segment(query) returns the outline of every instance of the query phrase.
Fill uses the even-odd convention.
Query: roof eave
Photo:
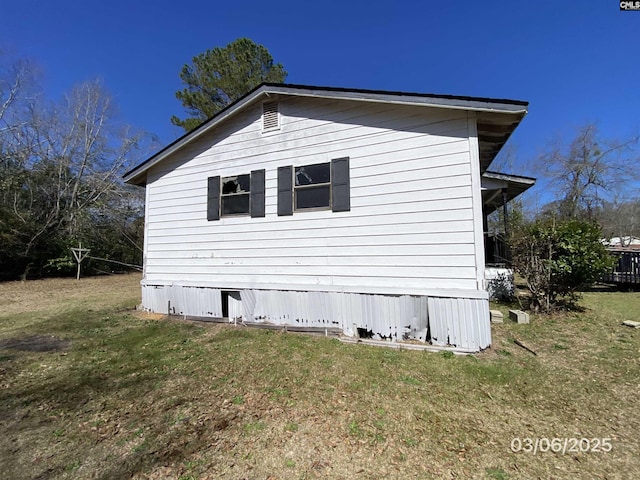
[[[198,138],[234,114],[245,106],[257,100],[265,91],[267,86],[262,84],[248,94],[228,106],[210,119],[205,121],[192,130],[186,133],[164,148],[143,162],[124,174],[123,179],[126,183],[142,186],[146,185],[146,174],[147,170],[187,144]]]
[[[149,158],[126,173],[123,178],[126,183],[142,186],[146,185],[146,174],[149,169],[194,140],[205,134],[246,106],[258,100],[263,96],[276,95],[287,95],[360,101],[454,109],[482,112],[487,112],[516,115],[517,119],[515,123],[517,125],[527,112],[528,102],[514,100],[427,94],[350,89],[330,87],[317,87],[287,84],[277,84],[263,83],[211,118],[173,142]]]
[[[315,87],[286,84],[262,84],[270,89],[270,93],[277,94],[336,99],[410,105],[420,105],[430,107],[437,107],[453,109],[519,114],[526,114],[528,102],[504,99],[495,99],[480,97],[474,97],[396,92],[389,92],[370,90],[334,88],[330,87]]]
[[[499,206],[503,205],[504,199],[508,203],[535,185],[536,178],[491,171],[485,171],[482,175],[483,178],[495,180],[504,184],[503,188],[496,190],[491,189],[483,191],[483,210],[486,215],[496,210]],[[495,194],[501,190],[506,194],[506,198],[500,195]]]
[[[528,185],[533,186],[536,182],[536,178],[518,175],[509,174],[500,172],[490,171],[486,170],[483,174],[484,177],[511,182],[520,183],[524,185]]]

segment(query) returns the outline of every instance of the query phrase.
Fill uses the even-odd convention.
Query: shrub
[[[600,228],[594,224],[577,220],[558,222],[544,219],[524,226],[512,237],[513,265],[515,270],[523,276],[531,293],[531,309],[535,311],[550,310],[562,304],[573,306],[579,298],[578,289],[593,284],[613,267],[612,259],[601,242]]]

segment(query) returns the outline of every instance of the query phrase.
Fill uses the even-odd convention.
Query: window
[[[228,177],[221,178],[221,216],[246,214],[250,214],[250,174]]]
[[[329,208],[331,205],[331,174],[330,163],[317,164],[304,166],[295,168],[294,197],[294,210],[321,208]]]
[[[330,160],[331,162],[294,167],[290,166],[283,166],[278,168],[278,206],[277,211],[279,216],[292,215],[294,211],[314,209],[330,209],[335,212],[341,212],[350,211],[350,188],[349,157]]]
[[[255,170],[248,174],[224,177],[216,176],[208,178],[207,211],[207,217],[208,221],[217,220],[222,216],[251,215],[251,217],[265,217],[265,170]]]

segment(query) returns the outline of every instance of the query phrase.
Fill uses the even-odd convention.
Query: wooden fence
[[[603,282],[608,282],[620,284],[640,284],[640,251],[612,251],[611,253],[617,257],[617,263],[614,269],[610,274],[606,274],[603,278]]]

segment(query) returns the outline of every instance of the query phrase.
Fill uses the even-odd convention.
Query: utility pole
[[[77,275],[76,279],[79,280],[80,278],[81,266],[81,262],[86,258],[90,251],[90,249],[82,248],[81,242],[79,242],[79,248],[71,248],[72,252],[77,263]]]

